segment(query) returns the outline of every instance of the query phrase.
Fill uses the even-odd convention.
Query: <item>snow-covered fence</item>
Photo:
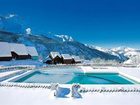
[[[82,94],[83,93],[95,92],[102,93],[109,93],[120,92],[124,92],[126,93],[131,92],[140,93],[140,86],[138,85],[129,85],[123,86],[125,85],[110,86],[111,85],[103,86],[99,86],[101,85],[95,86],[89,86],[89,87],[86,85],[87,86],[81,85],[78,91]],[[25,88],[31,88],[46,89],[50,89],[51,91],[51,88],[52,84],[45,84],[29,83],[12,83],[8,82],[4,83],[5,82],[1,83],[0,82],[0,87],[10,87],[8,88],[12,87]],[[63,87],[71,87],[71,89],[73,85],[68,86],[64,85]]]
[[[82,88],[78,91],[81,93],[95,92],[104,93],[105,92],[109,93],[120,92],[127,92],[125,93],[132,92],[136,92],[140,93],[140,87],[138,86],[139,87],[135,86],[129,86],[123,87],[125,86],[121,86],[115,87],[117,86],[112,87],[108,86],[109,87],[104,87],[92,88],[80,87]]]
[[[18,83],[6,82],[2,82],[4,83],[0,83],[0,87],[12,87],[25,88],[38,88],[47,89],[51,89],[51,85],[46,84],[42,84],[30,83]]]

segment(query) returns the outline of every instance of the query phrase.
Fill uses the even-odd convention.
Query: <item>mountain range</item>
[[[100,47],[91,45],[88,45],[88,47],[99,50],[100,51],[107,53],[112,55],[117,56],[121,59],[124,59],[122,60],[127,61],[129,58],[129,62],[131,59],[137,58],[138,59],[140,54],[140,50],[128,47],[125,47],[123,46],[110,49]]]
[[[54,39],[43,35],[34,35],[28,34],[30,35],[24,34],[21,35],[9,32],[1,31],[0,32],[0,41],[3,41],[13,43],[22,43],[28,46],[34,46],[36,47],[39,54],[42,59],[46,58],[51,51],[57,51],[61,53],[67,53],[73,55],[77,55],[84,59],[90,59],[97,58],[108,59],[113,60],[122,61],[122,59],[119,59],[119,57],[103,52],[96,49],[93,49],[88,47],[81,43],[74,40],[66,40],[66,37],[64,42],[63,38],[62,40],[60,40],[60,36],[59,38],[57,34]],[[58,37],[58,41],[57,38],[57,36]]]
[[[139,51],[131,48],[123,47],[125,48],[119,47],[121,48],[107,49],[99,47],[91,46],[83,44],[73,39],[71,36],[67,35],[49,34],[41,35],[31,34],[31,32],[27,32],[26,34],[26,28],[21,24],[19,22],[16,15],[9,15],[5,17],[1,16],[0,19],[0,41],[2,41],[14,43],[22,43],[28,46],[35,46],[39,54],[40,59],[45,59],[51,51],[57,51],[61,53],[67,53],[73,55],[77,55],[84,59],[88,59],[88,60],[96,58],[99,58],[107,60],[116,60],[120,62],[126,61],[128,59],[132,56],[133,56],[140,52]],[[31,31],[31,29],[29,30],[28,28],[28,31]]]

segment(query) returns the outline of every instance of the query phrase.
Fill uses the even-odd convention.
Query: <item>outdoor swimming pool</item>
[[[123,76],[118,73],[85,73],[87,74],[75,72],[74,74],[74,72],[68,73],[67,72],[65,73],[54,73],[46,71],[36,71],[32,73],[16,80],[12,82],[16,82],[31,83],[52,83],[69,84],[75,83],[84,84],[133,84],[137,83],[135,82],[134,81]]]

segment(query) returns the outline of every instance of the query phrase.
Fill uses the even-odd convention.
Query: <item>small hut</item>
[[[61,56],[59,52],[50,52],[49,56],[51,59],[52,60],[52,64],[55,64],[62,63]]]
[[[29,59],[32,57],[28,54],[26,46],[23,44],[10,43],[11,53],[13,58],[17,60],[25,59]]]
[[[65,64],[72,64],[73,59],[72,58],[69,54],[61,54],[62,59],[62,63]]]

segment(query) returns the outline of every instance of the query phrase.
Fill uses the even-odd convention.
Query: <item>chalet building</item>
[[[13,58],[17,60],[27,59],[31,59],[31,57],[28,53],[25,45],[23,44],[10,43],[11,53]]]
[[[60,53],[58,52],[50,52],[49,58],[50,56],[51,59],[53,64],[57,64],[62,62]]]
[[[62,62],[64,64],[72,64],[73,60],[71,56],[68,54],[61,54]]]
[[[11,52],[10,48],[9,43],[5,42],[0,42],[0,61],[10,61],[12,58]]]
[[[82,61],[79,56],[73,56],[75,55],[72,56],[73,62],[74,63],[81,63]]]
[[[27,49],[28,55],[32,58],[30,59],[37,60],[38,60],[38,53],[35,47],[26,46],[28,47],[26,47]]]

